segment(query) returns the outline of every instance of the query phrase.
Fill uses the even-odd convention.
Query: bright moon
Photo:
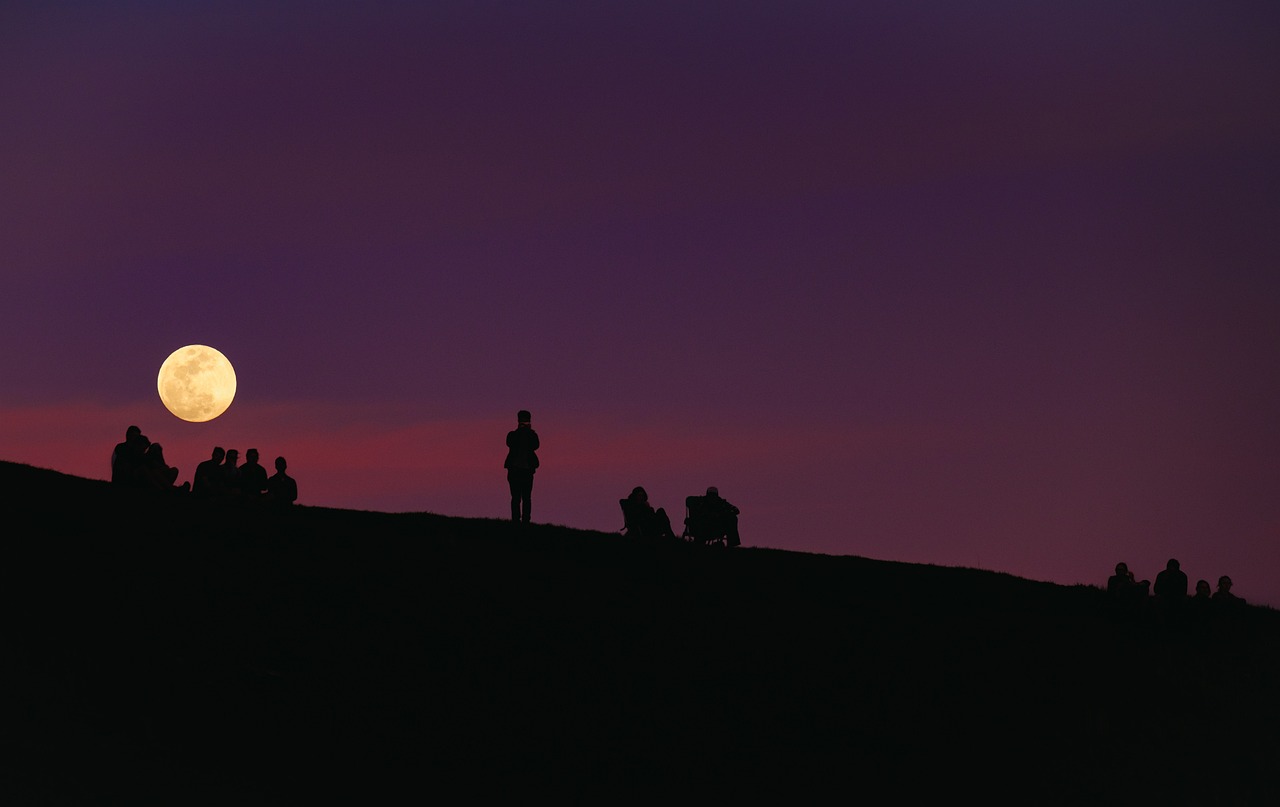
[[[163,363],[159,371],[157,385],[160,398],[167,409],[178,418],[192,422],[205,422],[218,417],[230,406],[236,391],[236,376],[231,363],[219,350],[203,345],[189,345],[172,352]]]

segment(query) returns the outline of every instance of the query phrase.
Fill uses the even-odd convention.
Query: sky
[[[623,524],[617,500],[641,484],[680,528],[686,497],[713,485],[739,508],[743,545],[1000,571],[1042,581],[1102,585],[1120,560],[1149,580],[1174,557],[1192,581],[1228,574],[1246,600],[1280,608],[1280,6],[1272,0],[1207,2],[836,0],[304,2],[4,2],[0,11],[0,458],[106,480],[111,450],[133,423],[160,444],[183,482],[216,445],[287,457],[303,505],[506,519],[505,435],[526,408],[542,441],[532,520],[615,533]],[[155,376],[167,355],[188,343],[215,346],[234,364],[239,388],[227,413],[205,424],[178,420],[159,401]]]

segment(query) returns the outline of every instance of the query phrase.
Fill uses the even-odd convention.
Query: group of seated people
[[[1181,570],[1179,560],[1169,559],[1164,570],[1157,574],[1154,587],[1149,579],[1139,580],[1124,562],[1116,563],[1114,574],[1109,577],[1106,590],[1114,603],[1133,604],[1146,602],[1150,598],[1159,603],[1177,603],[1189,601],[1195,603],[1244,604],[1244,599],[1232,592],[1232,579],[1226,575],[1219,576],[1216,591],[1211,591],[1209,581],[1202,579],[1198,580],[1193,595],[1188,595],[1188,576]]]
[[[737,547],[741,544],[737,524],[739,509],[720,496],[717,487],[708,487],[705,496],[686,496],[686,514],[684,531],[679,537],[675,534],[669,517],[664,508],[654,508],[649,500],[647,492],[642,486],[636,486],[627,497],[619,500],[624,517],[623,533],[631,537],[661,540],[680,540],[685,539],[704,544],[721,544],[727,547]]]
[[[127,428],[124,441],[116,445],[111,456],[111,483],[128,487],[185,493],[201,499],[244,500],[286,505],[295,503],[298,497],[297,482],[287,474],[287,463],[283,455],[275,460],[276,473],[270,476],[260,463],[258,450],[252,447],[246,451],[244,464],[239,464],[239,451],[215,446],[209,459],[198,464],[191,482],[176,483],[179,471],[165,461],[162,446],[146,437],[138,426],[132,425]]]

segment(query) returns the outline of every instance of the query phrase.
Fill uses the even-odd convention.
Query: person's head
[[[1210,594],[1210,585],[1207,580],[1202,579],[1197,581],[1196,586],[1196,592],[1197,596],[1205,596]]]
[[[135,425],[129,425],[126,430],[126,440],[135,438],[141,435],[141,430],[139,426]]]
[[[153,442],[148,445],[146,451],[147,454],[155,457],[163,457],[163,448],[161,444],[157,442]]]
[[[719,495],[717,487],[713,486],[709,486],[706,490],[706,495],[713,497],[718,497]]]
[[[230,449],[226,449],[225,454],[225,461],[227,464],[234,465],[238,462],[239,457],[239,453],[237,449],[232,448]]]
[[[223,447],[219,446],[214,446],[211,453],[211,458],[220,463],[225,457],[225,451]]]
[[[517,414],[518,425],[523,426],[529,426],[531,423],[531,413],[527,410],[521,409]]]
[[[1166,566],[1167,570],[1175,571],[1179,570],[1180,566],[1179,562],[1175,559],[1169,559]]]
[[[278,456],[275,460],[275,467],[279,472],[284,472],[287,467],[286,459],[282,456]]]
[[[1118,562],[1115,567],[1115,573],[1122,576],[1127,575],[1129,571],[1126,562]]]
[[[637,486],[631,491],[630,498],[637,501],[643,501],[647,500],[647,491],[641,486]]]
[[[1218,581],[1218,589],[1221,591],[1228,591],[1232,586],[1232,581],[1228,575],[1222,575]]]
[[[255,448],[251,448],[246,451],[245,458],[247,462],[253,463],[257,464],[259,457],[259,451]]]

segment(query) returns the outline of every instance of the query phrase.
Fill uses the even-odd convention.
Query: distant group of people
[[[199,463],[191,481],[177,485],[178,469],[167,464],[160,444],[149,440],[137,425],[129,425],[123,441],[116,445],[111,456],[111,482],[122,486],[190,494],[194,498],[209,500],[242,500],[284,505],[294,504],[298,497],[297,483],[287,472],[287,460],[282,456],[275,458],[275,474],[269,475],[259,461],[259,451],[255,448],[246,449],[244,463],[240,464],[238,450],[214,446],[210,458]]]
[[[259,463],[259,451],[255,448],[246,449],[244,463],[240,465],[238,449],[214,446],[210,457],[196,465],[191,491],[193,497],[204,499],[237,499],[287,505],[295,503],[298,495],[297,483],[287,472],[287,461],[282,455],[275,459],[275,474],[268,476],[266,469]]]
[[[1107,592],[1113,603],[1120,605],[1137,605],[1149,602],[1167,606],[1180,606],[1184,604],[1203,605],[1210,603],[1222,605],[1237,605],[1246,603],[1244,599],[1232,591],[1233,582],[1229,576],[1223,575],[1218,578],[1216,590],[1212,590],[1208,581],[1204,579],[1197,580],[1193,593],[1189,593],[1189,577],[1181,570],[1179,560],[1170,558],[1165,569],[1157,573],[1154,585],[1147,579],[1139,580],[1124,562],[1117,563],[1113,574],[1108,579]]]

